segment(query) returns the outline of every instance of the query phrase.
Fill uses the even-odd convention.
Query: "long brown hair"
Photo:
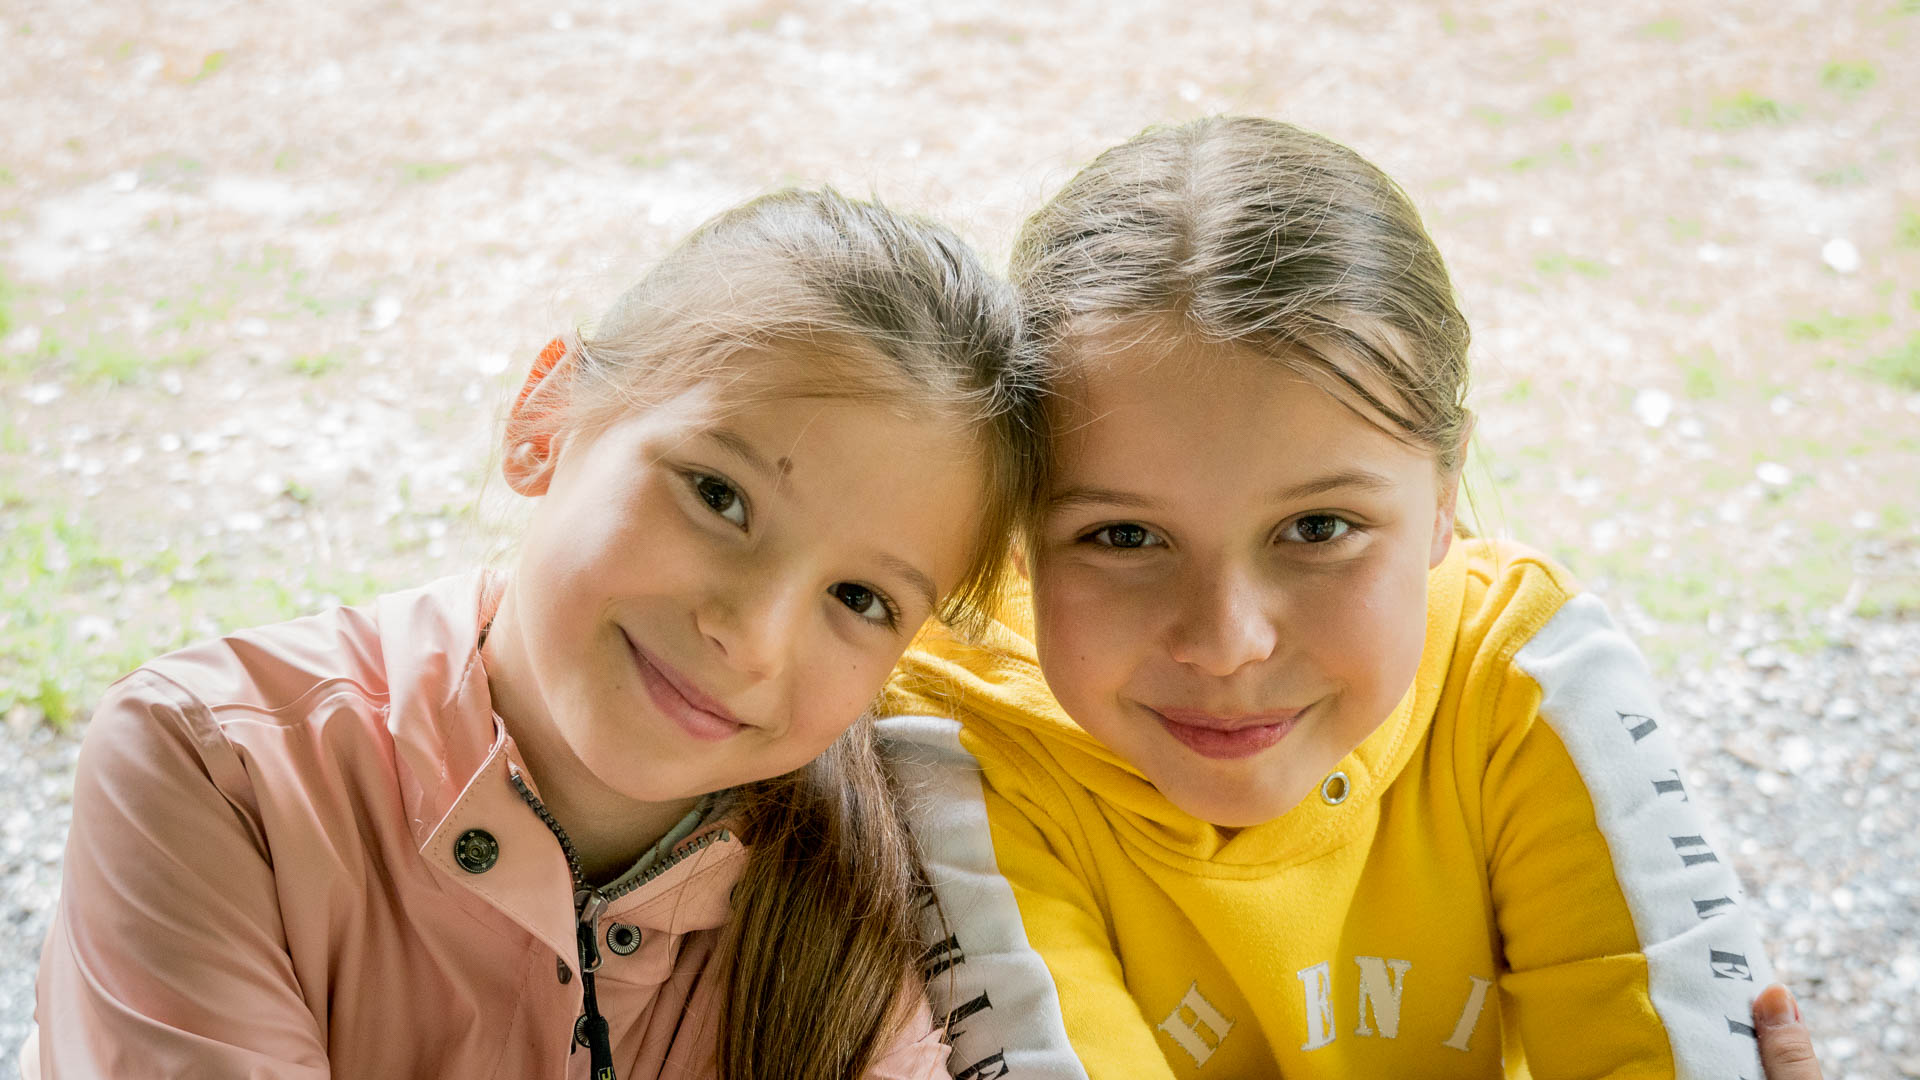
[[[662,260],[593,327],[563,339],[566,359],[533,392],[547,397],[515,412],[531,427],[506,432],[508,446],[558,429],[591,429],[709,379],[748,386],[742,367],[767,346],[796,348],[818,366],[807,386],[781,386],[775,392],[884,402],[975,433],[976,454],[950,467],[980,469],[987,491],[967,572],[939,608],[938,617],[965,633],[989,619],[1004,583],[1008,538],[1034,497],[1045,435],[1037,367],[1016,348],[1020,326],[1012,293],[956,236],[940,226],[826,190],[791,190],[758,198],[709,221]],[[927,897],[926,881],[868,717],[861,718],[819,758],[790,774],[744,785],[728,795],[728,812],[749,849],[748,865],[734,891],[719,1064],[728,1079],[859,1076],[898,1021],[895,1007],[926,946],[920,914]]]
[[[1299,371],[1390,434],[1432,451],[1442,471],[1456,470],[1472,418],[1464,406],[1470,334],[1442,259],[1405,192],[1378,168],[1345,146],[1287,124],[1257,117],[1222,116],[1148,130],[1097,157],[1025,223],[1015,243],[1011,269],[1038,352],[1065,380],[1077,375],[1090,337],[1119,328],[1145,334],[1169,331],[1205,342],[1245,345]]]

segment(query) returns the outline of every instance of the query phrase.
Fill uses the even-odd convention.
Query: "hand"
[[[1801,1018],[1798,1007],[1791,994],[1783,985],[1774,984],[1767,987],[1753,1003],[1753,1016],[1766,1080],[1821,1080],[1821,1071],[1813,1051],[1810,1033]]]

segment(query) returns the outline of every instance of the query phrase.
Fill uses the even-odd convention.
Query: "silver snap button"
[[[473,874],[484,873],[496,864],[499,854],[499,843],[490,833],[482,829],[469,829],[456,840],[454,847],[454,858],[462,869]]]
[[[616,954],[624,956],[633,954],[641,944],[641,934],[639,928],[626,924],[616,922],[610,924],[606,933],[606,940],[609,949]]]
[[[1346,800],[1351,791],[1351,784],[1346,774],[1341,771],[1335,771],[1326,777],[1320,789],[1323,800],[1330,805],[1338,805]]]

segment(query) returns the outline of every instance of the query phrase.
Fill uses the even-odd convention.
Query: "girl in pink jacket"
[[[864,713],[914,632],[929,615],[966,627],[992,608],[1010,528],[1036,482],[1037,384],[1016,358],[1016,320],[1004,290],[951,233],[830,192],[788,192],[755,200],[708,222],[590,328],[548,346],[505,425],[503,475],[533,512],[511,573],[476,573],[159,657],[114,686],[95,712],[81,756],[61,902],[42,957],[27,1075],[249,1077],[943,1077],[947,1055],[916,974],[921,875]]]

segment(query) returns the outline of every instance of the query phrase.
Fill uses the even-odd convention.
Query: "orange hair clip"
[[[543,348],[531,369],[517,397],[513,415],[515,427],[526,426],[532,418],[524,415],[524,411],[535,390],[549,377],[557,365],[567,354],[567,348],[563,338],[555,337]],[[549,451],[549,436],[543,432],[532,436],[523,441],[531,446],[539,457],[544,458]]]

